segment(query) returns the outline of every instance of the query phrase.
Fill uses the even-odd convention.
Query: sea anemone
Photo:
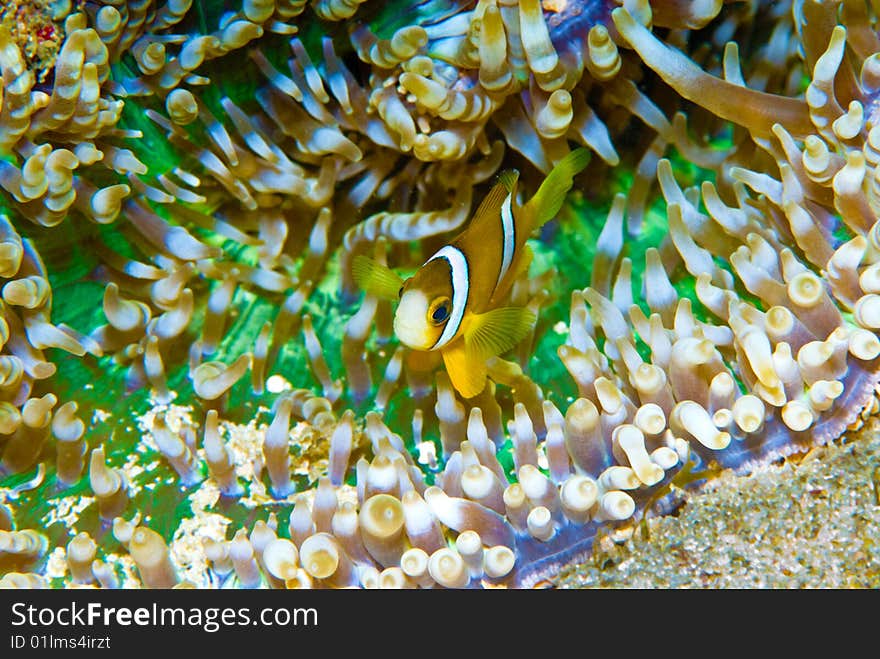
[[[235,10],[173,0],[166,2],[85,2],[73,8],[32,2],[23,16],[59,42],[55,63],[36,62],[0,21],[1,277],[0,440],[5,506],[0,508],[0,571],[5,585],[324,587],[532,586],[563,563],[587,556],[600,529],[626,533],[641,516],[667,510],[676,478],[710,462],[737,469],[835,439],[876,409],[880,316],[876,102],[878,53],[872,9],[859,3],[720,3],[432,1],[384,9],[368,2],[246,0]],[[533,276],[517,282],[510,297],[542,319],[531,336],[489,366],[491,384],[475,399],[460,398],[444,372],[419,369],[392,335],[390,304],[353,287],[351,260],[363,252],[404,270],[416,267],[466,221],[501,166],[517,166],[527,191],[577,144],[598,154],[565,211],[534,240]],[[771,24],[766,46],[745,50],[750,35]]]

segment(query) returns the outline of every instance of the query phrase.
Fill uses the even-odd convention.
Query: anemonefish
[[[465,230],[431,256],[412,276],[405,280],[392,270],[365,256],[354,258],[352,274],[359,287],[381,298],[399,300],[393,322],[395,335],[401,343],[416,351],[439,351],[454,388],[466,399],[479,395],[486,385],[488,360],[514,347],[531,329],[536,319],[532,312],[522,307],[501,306],[518,276],[528,268],[532,256],[526,241],[531,234],[558,213],[575,176],[589,162],[589,151],[579,147],[557,163],[528,202],[519,205],[516,193],[518,174],[514,169],[501,172],[497,182],[484,199]]]

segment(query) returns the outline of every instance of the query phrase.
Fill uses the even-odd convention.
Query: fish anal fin
[[[381,298],[395,301],[399,299],[399,292],[404,280],[396,273],[386,266],[365,255],[357,255],[352,261],[352,275],[355,282],[361,290]]]
[[[505,353],[519,343],[533,327],[536,319],[535,314],[527,308],[519,307],[503,307],[494,309],[482,314],[474,314],[469,319],[464,334],[468,354],[472,356],[473,360],[484,364],[490,358]]]
[[[447,373],[453,386],[460,395],[465,398],[472,398],[480,394],[486,386],[487,378],[487,369],[485,360],[469,351],[465,341],[458,339],[442,350],[442,354]]]

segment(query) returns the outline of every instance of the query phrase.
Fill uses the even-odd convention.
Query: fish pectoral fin
[[[382,299],[395,301],[399,299],[399,291],[404,282],[403,278],[388,267],[364,255],[359,255],[354,258],[352,265],[352,273],[355,283],[364,291]]]
[[[490,358],[507,352],[523,339],[533,327],[536,320],[535,314],[526,308],[520,307],[505,307],[492,310],[482,314],[476,314],[470,317],[464,333],[466,350],[478,361],[484,364]]]
[[[532,328],[536,320],[535,314],[526,308],[518,307],[503,307],[480,314],[470,315],[466,320],[462,339],[456,340],[441,350],[446,369],[454,388],[465,398],[471,398],[480,394],[486,386],[488,368],[486,364],[488,360],[509,350],[522,340]]]
[[[550,220],[558,213],[564,201],[565,196],[573,184],[573,177],[586,167],[590,159],[590,151],[582,147],[570,152],[555,165],[527,205],[533,219],[532,229],[537,229]]]
[[[474,354],[469,350],[465,341],[457,340],[448,347],[441,350],[446,370],[453,386],[459,394],[465,398],[472,398],[480,394],[486,386],[487,374],[487,368],[485,360],[478,355]]]

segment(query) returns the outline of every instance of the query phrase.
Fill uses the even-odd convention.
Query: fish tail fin
[[[556,164],[527,205],[533,220],[533,229],[537,229],[550,220],[558,213],[564,201],[565,196],[572,186],[574,176],[584,169],[590,160],[591,155],[588,149],[582,147],[572,151]]]
[[[395,300],[399,299],[399,292],[404,280],[396,273],[386,266],[365,255],[357,255],[352,262],[352,275],[355,282],[362,290],[382,299]]]

